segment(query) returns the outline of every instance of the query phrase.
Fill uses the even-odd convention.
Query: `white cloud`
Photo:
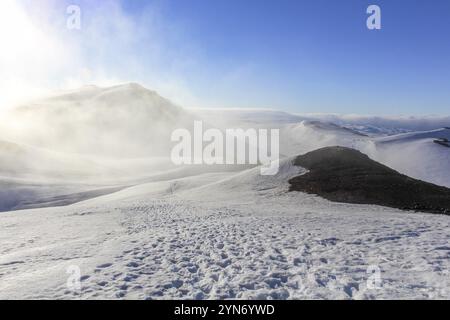
[[[0,92],[0,110],[34,97],[44,95],[54,90],[71,89],[88,84],[95,84],[103,86],[126,82],[139,82],[157,91],[180,104],[194,105],[198,102],[189,89],[184,75],[188,66],[195,60],[184,46],[183,41],[177,41],[177,30],[172,24],[169,28],[162,18],[157,7],[147,7],[137,16],[131,16],[122,9],[119,0],[105,1],[94,5],[89,2],[81,3],[82,21],[82,29],[78,31],[66,29],[67,14],[63,3],[54,0],[30,1],[1,0],[0,5]]]
[[[52,69],[57,69],[68,63],[68,56],[66,49],[54,35],[46,33],[43,29],[35,25],[18,2],[13,0],[4,0],[0,2],[0,39],[1,43],[0,54],[0,86],[2,94],[0,98],[0,107],[21,101],[37,94],[46,92],[45,80],[43,78]]]

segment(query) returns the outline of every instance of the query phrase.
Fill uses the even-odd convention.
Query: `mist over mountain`
[[[257,110],[241,109],[225,110],[202,109],[194,110],[197,115],[205,117],[210,122],[224,127],[228,125],[240,126],[244,128],[278,128],[280,132],[280,153],[284,156],[294,156],[310,152],[322,147],[341,146],[356,149],[368,155],[373,159],[411,177],[444,186],[450,186],[450,149],[441,144],[436,143],[436,139],[450,140],[449,117],[392,117],[346,116],[319,114],[291,114],[274,110]],[[422,127],[430,130],[421,131]]]
[[[137,157],[162,155],[168,156],[170,148],[170,136],[173,130],[179,127],[188,127],[192,126],[191,116],[188,112],[160,96],[155,92],[134,83],[105,88],[90,86],[84,87],[79,90],[63,93],[16,108],[9,112],[0,126],[0,132],[5,139],[62,152],[130,158]]]
[[[447,117],[405,117],[401,118],[327,115],[297,115],[275,110],[241,109],[185,109],[172,103],[155,92],[135,83],[106,87],[86,86],[79,89],[56,94],[48,98],[35,101],[11,110],[0,122],[0,134],[4,144],[0,152],[0,160],[3,165],[2,171],[23,174],[37,172],[68,177],[70,172],[84,176],[89,175],[103,178],[115,171],[117,176],[151,174],[155,157],[165,158],[168,164],[172,144],[169,138],[174,130],[180,128],[192,129],[194,120],[203,120],[206,126],[222,129],[233,128],[275,128],[280,130],[280,152],[282,156],[294,156],[329,146],[342,146],[356,149],[376,160],[414,178],[450,187],[450,151],[442,144],[436,143],[435,139],[450,139],[449,129],[432,126],[446,124]],[[431,128],[427,131],[409,131],[415,128]],[[406,134],[392,134],[406,131]],[[380,126],[375,130],[374,125]]]
[[[303,121],[317,121],[325,123],[330,123],[354,130],[367,135],[376,136],[384,136],[417,131],[428,131],[440,128],[450,127],[450,116],[429,115],[419,116],[379,116],[348,114],[306,113],[292,113],[271,109],[192,109],[193,112],[212,122],[216,121],[218,123],[224,122],[239,123],[244,126],[258,125],[263,124],[267,126],[271,126],[285,124],[294,124]],[[222,120],[217,116],[221,113],[225,113],[226,117]]]
[[[214,318],[217,313],[233,318],[279,318],[297,300],[450,300],[450,40],[450,0],[420,1],[344,1],[134,0],[0,0],[0,300],[164,300],[170,303],[151,303],[150,317],[162,310],[163,319]]]
[[[106,88],[88,86],[35,101],[11,110],[0,120],[0,298],[73,298],[72,293],[65,289],[68,265],[81,265],[83,272],[83,298],[110,298],[151,299],[160,298],[213,299],[361,298],[420,297],[423,292],[430,295],[448,282],[448,275],[441,273],[441,252],[448,251],[448,217],[429,213],[448,213],[450,179],[450,129],[443,127],[425,131],[395,128],[374,127],[363,122],[354,125],[274,110],[186,110],[138,84],[127,84]],[[239,128],[280,129],[280,158],[278,174],[264,177],[258,165],[223,166],[219,165],[174,165],[170,158],[172,131],[181,128],[192,130],[194,120],[203,120],[204,128],[233,129]],[[390,263],[376,261],[389,277],[391,290],[369,290],[365,286],[351,286],[368,275],[362,265],[372,265],[372,253],[385,257],[395,256],[395,268]],[[398,264],[419,267],[427,273],[398,271]],[[411,290],[411,283],[426,284],[424,291]],[[447,297],[446,293],[438,292],[437,297]],[[410,214],[402,209],[418,211]]]

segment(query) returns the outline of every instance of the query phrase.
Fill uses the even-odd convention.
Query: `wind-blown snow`
[[[193,125],[193,119],[188,112],[160,96],[155,92],[144,88],[139,85],[131,83],[107,88],[89,87],[76,91],[56,95],[50,98],[41,100],[13,109],[3,117],[4,121],[0,122],[0,135],[6,140],[39,147],[55,151],[91,155],[127,158],[157,156],[168,156],[170,152],[170,137],[173,130],[182,127],[188,127]]]
[[[56,95],[50,98],[37,101],[13,110],[0,125],[1,139],[27,149],[25,156],[19,157],[25,153],[2,152],[2,146],[0,142],[0,163],[4,164],[0,171],[12,166],[13,171],[23,175],[31,167],[36,174],[36,167],[48,177],[49,173],[54,176],[54,171],[68,179],[68,175],[104,179],[109,176],[125,176],[124,171],[136,178],[142,172],[156,172],[148,166],[136,166],[135,158],[151,160],[155,156],[168,158],[173,145],[169,138],[173,130],[179,128],[191,128],[195,119],[205,121],[205,127],[216,126],[220,128],[280,128],[280,148],[282,156],[294,156],[328,146],[343,146],[357,149],[376,160],[412,177],[450,187],[450,163],[449,159],[450,149],[436,144],[431,140],[448,135],[449,129],[436,130],[435,125],[448,126],[446,117],[366,117],[311,114],[295,115],[274,110],[226,110],[200,109],[187,111],[173,104],[152,91],[133,83],[108,88],[92,86]],[[384,126],[389,129],[383,133],[414,129],[419,128],[431,128],[435,130],[426,131],[427,139],[415,132],[410,133],[387,146],[387,141],[395,138],[360,134],[363,126]],[[351,124],[355,130],[347,128],[346,124]],[[111,175],[111,168],[116,169],[115,173]],[[123,165],[119,164],[117,158],[121,159]],[[34,148],[30,153],[28,145]],[[13,168],[23,162],[21,167]]]
[[[450,139],[450,129],[444,128],[430,131],[409,133],[379,138],[373,138],[333,124],[326,124],[319,122],[304,121],[299,124],[284,127],[281,133],[281,153],[287,155],[303,154],[322,147],[335,146],[342,146],[356,149],[368,155],[373,159],[411,177],[443,186],[450,187],[450,148],[438,144],[433,141],[442,138]]]
[[[343,116],[328,114],[300,114],[296,115],[272,110],[262,110],[236,109],[232,111],[208,109],[193,110],[211,123],[221,126],[230,126],[276,128],[280,129],[280,151],[283,156],[292,156],[306,153],[323,147],[334,146],[342,146],[356,149],[368,155],[372,158],[400,172],[415,178],[440,185],[450,187],[450,149],[436,144],[432,140],[439,138],[450,138],[449,130],[450,121],[448,117],[393,117]],[[428,131],[416,131],[420,129]],[[387,145],[387,141],[393,142]],[[406,134],[395,134],[401,132]]]

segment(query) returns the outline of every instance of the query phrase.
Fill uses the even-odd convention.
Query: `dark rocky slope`
[[[291,191],[300,191],[312,194],[316,194],[330,201],[360,204],[370,204],[379,205],[407,210],[412,210],[425,212],[450,214],[450,189],[411,178],[400,173],[371,159],[363,153],[353,149],[341,147],[325,147],[295,158],[294,164],[305,168],[310,171],[303,175],[292,178],[289,182]]]

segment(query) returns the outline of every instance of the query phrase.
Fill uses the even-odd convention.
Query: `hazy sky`
[[[326,0],[264,0],[161,0],[155,1],[133,0],[70,0],[0,0],[0,105],[6,106],[34,95],[44,94],[53,89],[66,89],[92,83],[103,85],[132,81],[139,82],[186,107],[244,107],[275,108],[293,112],[324,112],[374,114],[450,114],[450,0],[346,0],[342,1]],[[382,12],[382,30],[371,31],[366,28],[366,9],[371,4],[380,5]],[[81,30],[68,30],[66,9],[71,3],[81,7]]]

